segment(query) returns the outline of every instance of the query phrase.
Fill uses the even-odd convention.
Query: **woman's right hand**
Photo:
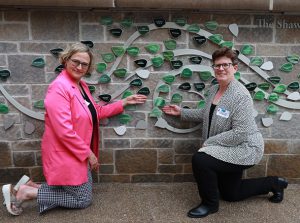
[[[97,171],[100,165],[97,158],[92,151],[88,158],[89,159],[89,163],[92,170],[96,170]]]
[[[165,106],[162,108],[163,112],[169,115],[178,116],[182,115],[181,114],[181,108],[179,106],[175,105],[168,105],[166,106]]]

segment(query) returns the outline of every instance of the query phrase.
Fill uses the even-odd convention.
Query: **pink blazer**
[[[45,129],[42,140],[42,154],[43,170],[46,180],[49,185],[80,185],[87,182],[88,157],[91,152],[90,145],[93,131],[91,114],[76,84],[69,76],[70,75],[64,69],[55,80],[50,85],[47,92],[45,100]],[[96,109],[98,118],[98,127],[100,118],[106,118],[123,112],[123,105],[121,100],[114,103],[103,106],[97,105],[90,93],[88,87],[84,81],[81,81],[81,84]],[[92,150],[98,158],[99,142],[99,135],[98,131],[94,133],[93,142],[93,146]]]

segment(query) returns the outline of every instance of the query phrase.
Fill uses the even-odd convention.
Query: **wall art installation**
[[[211,55],[198,49],[178,49],[176,39],[182,35],[193,35],[192,41],[198,46],[206,44],[214,44],[220,47],[225,46],[239,51],[238,59],[264,81],[257,83],[247,80],[240,71],[235,74],[235,78],[242,82],[251,93],[255,102],[264,101],[268,103],[265,109],[265,116],[261,119],[263,126],[268,127],[273,124],[273,114],[277,113],[281,107],[291,109],[300,109],[299,81],[295,80],[285,85],[279,76],[269,76],[268,72],[274,69],[273,61],[264,61],[264,57],[254,56],[254,47],[250,44],[245,44],[237,49],[232,41],[226,41],[221,34],[216,34],[219,24],[215,21],[207,21],[202,29],[198,24],[187,24],[187,20],[183,18],[178,18],[168,23],[164,18],[156,18],[150,25],[135,25],[132,19],[128,18],[122,20],[118,27],[111,28],[115,21],[110,17],[103,17],[99,23],[105,26],[111,35],[116,38],[121,37],[125,29],[136,26],[136,29],[123,45],[111,46],[111,52],[102,52],[95,67],[98,78],[95,82],[86,76],[85,80],[88,84],[91,92],[95,93],[96,87],[110,83],[113,75],[124,80],[127,85],[111,95],[104,92],[97,97],[103,104],[108,103],[120,96],[124,98],[134,93],[149,95],[152,91],[152,108],[148,111],[149,117],[157,120],[155,126],[159,128],[163,128],[176,133],[185,133],[192,132],[200,128],[200,125],[184,129],[174,127],[166,121],[160,107],[170,103],[181,105],[184,99],[182,93],[195,94],[199,99],[196,107],[200,109],[204,107],[207,93],[210,85],[216,84],[213,71],[209,64],[201,64],[203,60],[211,60]],[[159,29],[169,33],[170,39],[161,40],[161,45],[156,42],[147,44],[141,47],[133,46],[137,39],[146,35],[153,31]],[[0,90],[5,98],[21,112],[34,119],[43,120],[44,116],[42,112],[36,112],[25,107],[8,94],[4,87],[0,83]],[[151,89],[143,84],[143,80],[147,80],[151,75],[151,69],[161,68],[165,64],[170,64],[170,69],[157,83],[155,88]],[[300,55],[292,54],[287,56],[280,66],[280,71],[289,75],[299,63]],[[126,114],[126,110],[136,110],[135,106],[128,106],[123,114],[119,115],[120,126],[113,129],[119,135],[124,135],[126,131],[126,126],[134,118],[130,115]],[[134,63],[137,69],[129,70],[120,66],[123,56],[128,56]],[[228,28],[234,38],[238,38],[239,28],[237,24],[230,24]],[[31,65],[39,69],[45,66],[44,58],[36,58]],[[0,70],[0,80],[4,81],[13,75],[9,70]],[[290,112],[284,111],[280,118],[281,122],[293,120]],[[139,120],[136,126],[137,129],[147,129],[147,121]],[[0,103],[0,113],[7,114],[9,110],[6,104]],[[57,48],[48,50],[56,58],[63,49]],[[26,123],[26,131],[29,135],[35,130],[31,123]],[[145,50],[152,58],[137,58],[140,54],[141,50]],[[42,109],[44,105],[43,99],[34,102],[34,107]],[[6,130],[15,123],[7,118],[4,125]],[[81,42],[92,48],[94,44],[92,40],[86,40]],[[64,68],[60,65],[54,70],[57,74]],[[174,85],[177,86],[174,91]]]

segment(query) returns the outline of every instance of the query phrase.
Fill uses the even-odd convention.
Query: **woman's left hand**
[[[123,106],[136,104],[140,104],[145,103],[146,99],[147,101],[147,96],[139,94],[137,94],[129,96],[124,99],[123,100]]]

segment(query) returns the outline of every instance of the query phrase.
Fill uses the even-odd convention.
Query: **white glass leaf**
[[[168,125],[166,121],[162,118],[158,118],[158,120],[155,124],[156,127],[162,128],[166,128],[167,124]]]
[[[273,123],[273,119],[271,118],[262,118],[262,124],[266,127],[270,127]]]
[[[122,125],[123,126],[115,127],[114,130],[115,131],[117,135],[121,136],[125,134],[126,130],[126,126]]]
[[[280,118],[280,120],[287,121],[291,120],[292,118],[292,114],[289,112],[283,112]]]
[[[289,94],[287,98],[287,99],[295,101],[300,100],[300,93],[298,92],[294,92],[290,94]]]
[[[146,70],[137,70],[136,73],[140,78],[147,79],[149,77],[150,71]]]
[[[264,70],[272,70],[274,67],[272,62],[270,61],[265,62],[264,64],[262,64],[260,68]]]
[[[237,24],[230,24],[229,27],[229,29],[233,35],[237,37],[238,35],[239,29]]]

